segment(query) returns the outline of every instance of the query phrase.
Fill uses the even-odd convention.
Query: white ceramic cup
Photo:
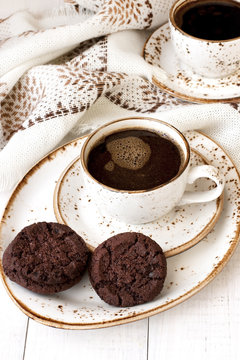
[[[189,171],[190,155],[190,148],[186,139],[182,133],[174,127],[162,121],[149,118],[131,118],[114,121],[99,128],[88,137],[83,145],[80,158],[85,186],[91,195],[102,214],[108,216],[113,217],[120,221],[131,224],[139,224],[154,221],[167,213],[177,205],[212,201],[220,196],[223,190],[225,181],[223,176],[215,167],[208,165],[196,166]],[[110,134],[130,129],[143,129],[154,132],[172,141],[179,149],[181,156],[181,164],[177,175],[168,182],[149,190],[145,190],[129,191],[112,188],[101,183],[97,180],[89,173],[87,165],[89,152],[96,146],[96,144]],[[199,192],[186,192],[184,193],[187,183],[193,183],[197,178],[206,177],[212,179],[216,184],[215,188],[207,191]]]
[[[188,3],[193,2],[197,3],[197,0],[177,0],[172,6],[169,13],[169,21],[172,41],[176,55],[180,61],[190,68],[193,72],[209,78],[218,78],[225,77],[239,70],[240,64],[240,36],[236,38],[225,40],[208,40],[202,39],[189,35],[178,27],[175,20],[176,18],[176,13],[180,7]]]

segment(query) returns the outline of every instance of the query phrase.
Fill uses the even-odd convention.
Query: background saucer
[[[146,42],[143,51],[143,55],[146,61],[157,68],[152,80],[155,84],[163,90],[178,98],[190,101],[202,103],[219,102],[228,102],[240,100],[240,91],[239,86],[240,70],[229,76],[218,79],[210,79],[194,73],[185,65],[179,61],[175,54],[172,42],[171,43],[170,28],[167,22],[155,31]]]
[[[206,203],[187,205],[175,208],[168,214],[156,221],[150,223],[138,225],[132,225],[117,221],[113,218],[103,216],[98,209],[97,204],[94,199],[85,187],[81,173],[81,166],[80,159],[76,158],[65,170],[59,179],[54,194],[54,207],[55,215],[58,221],[69,226],[77,232],[86,242],[92,251],[103,241],[114,235],[127,231],[141,232],[155,240],[162,248],[167,257],[178,254],[194,245],[204,238],[213,227],[220,216],[223,204],[223,196],[216,200]],[[192,185],[188,185],[187,190],[194,191],[199,191],[206,190],[214,184],[211,180],[203,179],[199,179]],[[207,163],[199,153],[192,151],[190,164],[193,166],[205,164]],[[79,141],[79,148],[82,145]]]

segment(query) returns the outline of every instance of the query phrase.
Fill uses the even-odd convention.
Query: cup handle
[[[179,206],[194,203],[208,202],[214,200],[219,197],[222,193],[224,188],[225,183],[225,179],[223,175],[214,167],[210,165],[202,165],[194,167],[190,170],[188,174],[187,183],[190,184],[194,183],[198,178],[208,178],[212,180],[216,183],[216,187],[213,189],[205,191],[201,191],[195,192],[187,191],[184,193],[182,198],[178,204]]]

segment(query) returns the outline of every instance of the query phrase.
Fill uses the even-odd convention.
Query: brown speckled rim
[[[207,277],[193,288],[177,298],[166,303],[156,307],[153,309],[145,311],[139,314],[133,314],[120,319],[109,320],[104,322],[88,323],[69,323],[49,318],[44,317],[28,308],[24,303],[14,296],[11,290],[8,286],[2,265],[2,261],[0,258],[0,275],[6,290],[12,300],[22,312],[30,318],[42,324],[57,328],[73,330],[90,329],[96,329],[129,323],[155,315],[167,310],[181,303],[197,293],[213,280],[217,274],[221,271],[230,259],[234,252],[238,244],[240,232],[240,223],[239,223],[235,232],[235,236],[230,245],[222,260],[218,262],[218,263]],[[36,173],[39,168],[52,157],[56,156],[59,150],[61,150],[64,146],[55,150],[43,159],[29,171],[16,187],[5,209],[0,225],[0,230],[7,218],[7,214],[19,192],[27,183],[33,174]],[[240,176],[236,166],[231,159],[220,145],[209,137],[199,132],[200,133],[208,138],[216,144],[220,148],[221,148],[232,163],[238,176],[238,180],[240,181]],[[65,144],[65,146],[75,142],[76,140]]]
[[[164,253],[167,258],[181,253],[189,249],[198,243],[211,231],[218,220],[220,216],[223,209],[224,199],[224,191],[217,200],[216,198],[216,211],[212,217],[209,221],[196,236],[187,242],[179,246],[173,248],[169,250]],[[64,170],[60,176],[57,183],[55,187],[53,199],[53,205],[55,216],[58,222],[65,225],[69,225],[63,216],[61,208],[60,199],[59,199],[62,186],[65,179],[72,168],[77,162],[80,162],[80,156],[76,157]],[[198,155],[204,162],[205,164],[210,165],[206,158],[195,149],[191,149],[191,151]],[[90,251],[94,251],[95,247],[94,247],[87,242],[86,243]]]
[[[109,122],[105,124],[98,128],[89,135],[83,145],[81,150],[80,157],[81,165],[83,170],[87,176],[102,187],[110,191],[119,193],[132,194],[151,192],[165,186],[179,178],[186,169],[189,163],[190,159],[190,147],[188,142],[184,135],[175,127],[161,120],[148,117],[131,117],[127,118],[123,118]],[[121,127],[117,130],[109,131],[96,141],[97,142],[110,134],[136,128],[137,129],[144,129],[150,131],[156,132],[156,130],[139,125],[134,126],[126,123],[129,121],[138,121],[141,120],[148,120],[146,121],[157,123],[176,132],[176,133],[182,140],[184,144],[186,152],[186,156],[176,176],[175,176],[168,181],[162,184],[150,189],[144,190],[122,190],[110,187],[102,183],[93,177],[89,172],[87,166],[84,159],[85,155],[86,148],[88,145],[90,140],[100,131],[111,125],[119,123],[121,125],[125,123],[127,124],[123,127]],[[175,145],[182,149],[182,146],[174,138]],[[159,130],[160,133],[164,132],[164,130],[160,129]]]
[[[184,100],[190,102],[207,104],[212,103],[226,103],[239,102],[240,100],[240,96],[228,98],[212,98],[196,97],[188,95],[182,92],[177,91],[171,88],[170,88],[160,81],[153,75],[152,78],[152,82],[158,87],[165,92],[179,99]],[[166,25],[168,23],[165,23],[152,33],[147,39],[144,44],[143,50],[142,53],[143,58],[148,62],[146,58],[147,51],[146,49],[150,40],[159,29]]]
[[[205,104],[210,103],[224,103],[239,102],[240,100],[240,95],[239,97],[229,98],[218,99],[208,98],[199,98],[191,96],[189,96],[183,93],[181,93],[172,89],[168,87],[157,79],[157,78],[153,76],[152,79],[153,83],[161,89],[173,96],[183,100],[190,101],[188,102],[203,103]]]
[[[198,41],[206,42],[211,43],[223,43],[232,42],[240,39],[240,36],[239,36],[235,38],[223,40],[209,40],[196,37],[189,34],[185,32],[180,28],[178,26],[175,21],[175,15],[176,13],[181,7],[191,3],[196,3],[199,1],[197,0],[176,0],[171,7],[169,13],[169,19],[174,28],[178,30],[180,32],[187,37],[194,39]],[[238,2],[231,0],[227,0],[227,2],[234,4],[239,4]],[[226,3],[226,0],[218,0],[219,3],[222,2]],[[207,1],[209,0],[205,0]]]

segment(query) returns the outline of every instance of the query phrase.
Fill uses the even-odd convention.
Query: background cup
[[[171,37],[175,52],[180,61],[187,65],[192,71],[205,77],[216,78],[224,77],[237,71],[240,66],[240,36],[236,38],[227,40],[207,40],[198,38],[190,35],[181,30],[177,25],[175,21],[175,15],[179,8],[187,3],[193,2],[197,3],[197,0],[177,0],[171,7],[169,15],[169,21],[171,33]],[[240,18],[239,23],[240,25]]]
[[[139,224],[154,221],[167,213],[178,204],[186,204],[210,201],[215,199],[221,195],[224,187],[224,178],[214,166],[204,165],[195,167],[189,171],[190,157],[190,148],[186,139],[182,133],[171,125],[159,120],[147,118],[131,118],[118,120],[107,124],[99,128],[88,137],[83,145],[81,152],[81,163],[85,185],[102,214],[112,217],[130,224]],[[115,132],[123,131],[130,129],[143,129],[155,132],[167,138],[176,144],[180,151],[181,157],[181,165],[177,175],[166,183],[149,190],[144,190],[130,191],[114,189],[103,184],[96,180],[89,172],[87,166],[88,156],[90,152],[100,140]],[[184,193],[187,183],[193,183],[196,179],[202,177],[210,178],[217,184],[214,189],[202,192],[188,192]]]

